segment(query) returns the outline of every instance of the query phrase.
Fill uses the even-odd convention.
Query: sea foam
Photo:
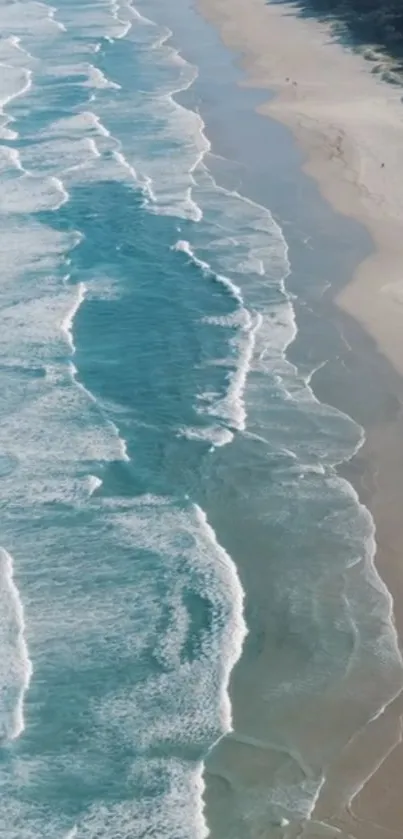
[[[24,697],[29,685],[32,673],[32,665],[29,657],[25,634],[24,612],[18,589],[13,577],[13,560],[4,548],[0,548],[0,634],[2,653],[2,664],[0,670],[1,700],[0,705],[0,735],[2,740],[16,739],[23,731],[25,726],[23,707]]]

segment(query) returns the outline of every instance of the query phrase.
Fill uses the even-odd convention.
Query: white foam
[[[146,205],[150,211],[160,214],[177,215],[197,221],[201,219],[201,209],[193,199],[192,188],[194,183],[193,172],[203,158],[210,145],[203,133],[204,123],[198,114],[179,105],[174,99],[174,94],[189,87],[197,76],[197,69],[184,60],[175,49],[165,44],[171,35],[170,31],[162,30],[148,20],[144,28],[152,33],[149,46],[152,53],[152,61],[159,63],[173,75],[172,82],[166,83],[161,75],[159,88],[146,93],[133,87],[119,97],[119,129],[111,128],[112,134],[119,135],[122,155],[133,172],[137,173],[137,180],[143,188]],[[96,107],[101,116],[103,123],[108,126],[115,126],[115,109],[113,101],[103,100]],[[138,133],[134,144],[131,124],[133,113],[137,113],[149,130],[144,134]],[[136,26],[128,37],[136,43]],[[150,58],[143,50],[141,54],[146,65]],[[144,24],[146,20],[139,15],[136,20]],[[166,165],[167,153],[170,161],[169,170]]]
[[[211,601],[218,614],[222,613],[224,620],[218,619],[212,633],[203,633],[200,654],[192,665],[185,663],[181,667],[180,658],[187,645],[188,625],[186,615],[177,608],[178,600],[174,611],[174,624],[157,639],[158,657],[170,662],[169,673],[174,662],[179,685],[183,679],[197,678],[210,679],[204,666],[209,662],[209,669],[218,671],[220,678],[218,682],[218,699],[221,733],[229,731],[231,727],[231,711],[227,690],[230,671],[240,654],[246,630],[243,614],[243,592],[235,566],[228,554],[220,544],[202,509],[197,505],[191,505],[189,509],[180,510],[167,500],[160,498],[157,511],[144,505],[132,507],[128,514],[117,512],[114,519],[120,522],[121,539],[125,533],[129,544],[135,544],[138,549],[154,551],[158,550],[165,563],[175,567],[178,562],[183,574],[177,576],[174,572],[170,577],[175,587],[181,578],[186,587],[189,573],[194,581],[195,589]],[[151,730],[145,730],[142,735],[144,743],[154,736]],[[200,683],[200,689],[209,689],[208,685]],[[176,724],[181,725],[179,715]],[[152,726],[160,724],[156,719]]]
[[[3,223],[0,233],[0,264],[2,275],[2,293],[8,288],[12,288],[16,280],[24,272],[28,273],[34,263],[36,272],[54,271],[55,267],[65,254],[77,245],[81,239],[80,234],[76,231],[69,233],[60,233],[30,219],[25,223],[19,223],[17,219],[12,223]],[[26,289],[31,288],[26,282]]]
[[[204,276],[217,282],[225,288],[238,305],[238,310],[233,318],[214,319],[216,326],[220,324],[225,327],[239,325],[236,337],[230,339],[230,344],[234,352],[235,370],[229,373],[229,384],[223,397],[215,398],[207,408],[208,413],[223,418],[229,423],[231,428],[241,431],[246,428],[246,411],[244,397],[247,378],[253,358],[256,335],[262,323],[262,316],[258,313],[253,314],[245,308],[244,301],[240,288],[232,280],[220,273],[215,273],[207,262],[197,257],[189,242],[185,240],[180,240],[173,246],[174,250],[186,253],[201,270]],[[220,362],[228,364],[229,368],[234,365],[234,361],[224,359]],[[232,434],[227,436],[227,443],[232,439]],[[205,405],[200,411],[206,411]]]
[[[99,158],[99,152],[93,138],[84,136],[80,138],[57,138],[50,140],[40,141],[36,144],[25,148],[21,154],[24,167],[39,174],[56,177],[61,177],[65,181],[64,174],[76,171],[85,166],[94,158]]]
[[[68,190],[76,184],[83,184],[91,181],[110,180],[127,183],[129,178],[136,181],[136,174],[119,151],[120,144],[92,111],[87,110],[67,118],[60,119],[47,126],[46,130],[36,137],[36,143],[22,151],[24,169],[39,172],[44,176],[56,178],[62,173],[64,194],[68,197]]]
[[[291,299],[285,288],[285,281],[290,271],[290,265],[288,257],[288,246],[281,229],[268,209],[239,194],[236,190],[228,190],[218,185],[204,164],[200,165],[195,174],[195,184],[194,191],[196,198],[214,214],[214,222],[209,224],[207,243],[209,251],[214,254],[226,273],[235,273],[241,281],[243,273],[247,275],[249,295],[259,292],[259,302],[262,303],[262,289],[278,288],[284,294],[284,303],[289,303]],[[251,274],[253,279],[253,285],[250,284]]]
[[[33,213],[48,210],[57,210],[68,200],[69,196],[61,180],[55,177],[38,177],[26,171],[22,177],[7,181],[0,206],[0,214],[5,215],[15,213]]]
[[[211,449],[217,448],[226,445],[232,441],[234,435],[230,430],[216,424],[215,426],[210,426],[198,428],[196,427],[187,427],[179,430],[178,434],[190,440],[194,440],[207,441],[211,443]]]
[[[30,63],[32,59],[31,55],[21,44],[21,38],[10,35],[12,36],[2,38],[0,42],[0,64],[8,64],[14,67],[20,66],[21,67],[26,68],[27,58]]]
[[[222,641],[223,645],[222,660],[221,701],[222,724],[224,732],[230,731],[232,727],[232,713],[228,690],[231,671],[241,654],[243,643],[247,633],[247,629],[243,615],[243,609],[244,593],[241,585],[236,567],[230,556],[218,542],[215,532],[209,523],[206,514],[199,506],[195,505],[196,518],[201,527],[206,545],[210,544],[217,558],[217,563],[215,571],[231,604],[231,611],[226,621]]]
[[[128,33],[131,27],[131,21],[120,16],[120,6],[111,2],[105,4],[97,2],[92,4],[75,4],[72,8],[65,6],[57,10],[58,21],[62,21],[66,30],[72,33],[79,32],[82,38],[86,38],[93,42],[101,39],[111,42],[124,38]]]
[[[86,704],[87,720],[86,735],[76,750],[70,746],[62,754],[63,770],[79,773],[90,765],[94,747],[98,755],[111,754],[110,744],[135,743],[136,760],[119,767],[123,781],[138,789],[155,780],[152,808],[148,798],[120,799],[106,797],[83,807],[74,817],[77,838],[84,839],[103,833],[106,837],[120,830],[155,832],[168,838],[173,834],[184,839],[207,836],[202,809],[202,762],[152,756],[149,747],[161,755],[160,744],[194,745],[195,740],[208,745],[231,725],[229,703],[222,685],[231,661],[238,655],[243,636],[242,593],[229,557],[222,551],[200,508],[188,505],[185,509],[167,499],[147,496],[138,499],[94,496],[85,509],[85,523],[80,528],[74,515],[74,527],[28,529],[17,537],[31,553],[34,570],[40,556],[40,586],[36,585],[35,572],[26,582],[30,603],[30,624],[39,674],[49,655],[69,668],[77,665],[85,669],[104,658],[107,668],[117,660],[134,664],[148,649],[159,663],[159,667],[146,673],[144,679],[116,680],[112,690],[95,691]],[[24,803],[18,813],[27,828],[47,837],[64,836],[72,827],[65,813],[46,813],[46,826],[38,806],[26,811]],[[185,599],[188,593],[199,594],[208,607],[208,626],[192,625],[192,614]],[[18,769],[28,787],[36,774],[34,761],[23,753]],[[11,837],[18,839],[18,821],[14,834],[9,793],[3,819]],[[117,777],[113,758],[101,762],[105,779]],[[47,782],[51,768],[46,760],[40,761],[39,784]],[[144,547],[151,573],[145,576],[142,570]],[[74,648],[65,640],[74,634]],[[34,500],[36,514],[44,509]],[[66,742],[60,732],[61,747]],[[196,654],[190,651],[197,644]]]
[[[23,176],[8,183],[7,205],[3,204],[3,212],[18,214],[34,212],[40,209],[56,209],[69,198],[68,193],[59,176],[60,171],[66,170],[71,182],[73,178],[81,180],[81,169],[86,167],[89,160],[99,160],[100,154],[94,138],[100,138],[104,148],[115,147],[114,141],[108,145],[109,134],[96,115],[88,111],[54,123],[45,130],[42,138],[35,135],[35,144],[24,149],[24,166],[16,150],[10,150],[4,166],[12,164]],[[65,336],[71,355],[75,350],[72,337],[73,319],[84,297],[85,287],[80,283],[73,303],[69,302],[66,314],[65,305],[73,290],[66,287],[65,293],[46,290],[46,297],[37,285],[35,289],[36,301],[30,299],[4,310],[4,325],[12,330],[12,342],[7,329],[3,331],[4,339],[8,341],[8,350],[12,353],[15,344],[19,356],[23,348],[31,358],[39,358],[44,352],[50,359],[60,337]],[[63,395],[60,406],[69,404],[69,410],[73,419],[77,400],[72,392],[66,392],[66,375],[82,404],[92,405],[98,414],[91,442],[82,433],[75,451],[76,458],[89,456],[108,459],[129,460],[125,441],[121,440],[116,426],[102,413],[93,397],[76,379],[76,371],[73,365],[65,367],[50,362],[43,357],[47,383],[56,387]],[[3,267],[11,289],[15,278],[24,270],[30,271],[31,261],[35,261],[37,269],[43,271],[54,266],[54,260],[79,241],[48,232],[44,226],[34,228],[30,225],[25,229],[19,225],[15,231],[7,229],[7,248],[3,250]],[[72,72],[86,74],[89,87],[115,87],[101,72],[88,63],[77,64],[75,50],[72,54]],[[15,431],[15,443],[25,432],[25,419],[22,413]],[[55,492],[56,486],[52,480],[42,486],[42,497]],[[37,3],[40,14],[52,20],[55,11]],[[20,75],[10,72],[10,79],[19,81],[30,78],[30,73],[24,69]],[[102,424],[107,438],[112,433],[110,441],[103,448],[99,438]],[[8,92],[7,102],[12,95],[23,92],[24,85],[20,83]],[[56,63],[55,75],[63,78],[63,68]],[[36,408],[40,422],[40,396]],[[61,249],[53,246],[60,239]],[[29,348],[34,340],[35,346],[30,353]],[[64,26],[58,26],[59,31],[64,31]],[[37,174],[41,169],[44,177]],[[17,363],[26,363],[20,358]],[[28,417],[31,408],[27,405]],[[73,487],[73,497],[77,490]]]
[[[59,31],[64,32],[67,30],[63,23],[56,19],[56,15],[58,11],[57,7],[54,7],[47,3],[43,3],[39,2],[38,5],[42,7],[49,20]]]
[[[0,146],[0,176],[3,181],[3,196],[0,208],[0,214],[5,215],[22,213],[27,214],[47,210],[57,210],[68,200],[69,196],[62,181],[57,177],[41,177],[27,170],[23,165],[18,150],[11,147]]]
[[[24,697],[29,685],[32,673],[32,667],[25,638],[24,612],[18,589],[13,579],[13,562],[11,557],[4,548],[0,548],[0,634],[2,654],[1,658],[0,677],[1,696],[0,705],[0,729],[1,737],[10,740],[17,738],[24,731],[24,718],[23,709]]]
[[[14,67],[10,65],[2,63],[0,66],[0,118],[1,122],[0,133],[0,138],[6,140],[12,140],[17,138],[17,133],[6,126],[13,120],[10,116],[5,115],[4,111],[5,107],[15,99],[25,94],[29,89],[32,83],[32,71],[24,67]]]
[[[230,294],[239,304],[243,305],[243,299],[241,291],[239,287],[227,277],[223,275],[215,273],[207,262],[197,257],[189,242],[185,240],[178,240],[172,248],[174,250],[186,253],[201,270],[206,277],[215,280],[226,288]]]
[[[86,277],[86,296],[88,300],[118,300],[121,296],[121,289],[119,286],[119,281],[116,277],[112,277],[108,275],[97,272],[95,276]]]
[[[148,751],[164,749],[164,745],[211,742],[230,730],[232,724],[228,690],[229,673],[240,652],[246,630],[243,618],[243,594],[235,568],[228,554],[220,545],[201,508],[195,505],[180,506],[167,499],[147,496],[135,499],[105,498],[101,513],[104,527],[110,530],[113,521],[114,565],[120,548],[128,547],[141,565],[144,552],[152,573],[130,583],[126,576],[122,593],[104,587],[94,592],[92,617],[86,613],[83,621],[99,621],[101,613],[104,632],[119,625],[119,645],[136,645],[137,654],[149,649],[151,632],[153,657],[158,663],[158,669],[150,671],[141,683],[124,684],[106,693],[101,702],[95,702],[97,740],[102,747],[102,735],[130,742],[135,738],[137,754],[132,783],[144,759],[145,778],[153,777],[153,758]],[[173,813],[168,799],[161,800],[157,789],[154,807],[143,810],[148,830],[161,813],[169,837],[174,831],[180,811],[181,831],[177,835],[185,837],[205,836],[206,827],[202,813],[202,764],[182,764],[179,784],[169,782],[176,763],[175,758],[158,762],[158,774],[165,779],[162,789],[177,802]],[[209,627],[192,623],[192,614],[186,598],[189,591],[209,605]],[[78,825],[80,838],[88,827],[87,816]],[[131,829],[141,829],[136,815],[132,813]],[[70,621],[80,612],[80,603],[76,603]],[[193,794],[183,797],[191,782]],[[125,597],[130,605],[129,614],[125,610]],[[196,643],[198,652],[191,652]]]
[[[22,95],[28,91],[31,85],[32,71],[24,67],[16,67],[3,63],[0,66],[1,73],[0,74],[1,83],[0,90],[0,101],[2,108],[16,98]]]
[[[88,492],[91,497],[97,489],[101,486],[102,486],[102,480],[96,476],[92,475],[88,476]]]
[[[88,86],[97,89],[111,89],[118,90],[120,89],[120,85],[108,79],[102,71],[98,68],[92,65],[88,65]]]
[[[118,448],[117,453],[110,457],[103,456],[96,458],[103,460],[111,459],[121,460],[124,462],[130,462],[130,458],[128,454],[127,445],[126,441],[120,435],[119,430],[115,424],[111,421],[103,410],[101,405],[96,398],[82,383],[77,380],[77,370],[72,363],[69,366],[71,378],[78,390],[85,394],[86,398],[95,405],[99,414],[103,421],[104,426],[109,429],[113,438],[116,440]],[[84,460],[85,456],[81,456]]]
[[[83,302],[84,302],[86,294],[86,285],[81,281],[76,287],[75,298],[69,310],[63,319],[61,325],[61,329],[65,334],[72,354],[75,354],[75,347],[72,334],[72,329],[75,315]]]
[[[13,38],[26,51],[26,42],[33,43],[34,48],[40,46],[49,39],[53,40],[58,33],[64,30],[63,24],[55,20],[55,8],[35,0],[16,0],[16,3],[0,5],[0,27],[4,37]]]
[[[245,403],[245,391],[248,374],[251,368],[257,333],[261,326],[263,318],[258,312],[254,317],[250,316],[248,325],[242,331],[232,342],[237,351],[237,367],[230,377],[230,382],[225,396],[209,408],[209,413],[226,418],[230,424],[239,431],[243,431],[246,427],[247,413]]]
[[[45,67],[45,71],[50,78],[60,81],[64,79],[70,84],[74,81],[76,85],[93,90],[119,90],[120,86],[112,80],[108,79],[105,75],[99,68],[87,61],[79,62],[71,62],[67,64],[51,65]],[[80,79],[83,75],[85,80]]]
[[[47,140],[55,138],[59,142],[67,142],[73,139],[77,142],[81,142],[85,139],[95,144],[92,148],[94,152],[94,156],[98,160],[101,152],[110,151],[116,151],[119,147],[119,143],[113,138],[108,130],[101,122],[98,116],[89,110],[84,110],[79,113],[53,122],[47,127],[44,139]],[[87,161],[78,161],[78,165],[74,168],[81,168]],[[98,177],[103,177],[104,173],[98,168]]]
[[[115,151],[114,156],[118,163],[127,171],[134,181],[138,182],[138,177],[136,171],[132,165],[130,165],[124,156],[121,151]]]
[[[56,497],[59,490],[56,476],[66,461],[77,462],[84,459],[109,460],[129,459],[125,447],[114,424],[103,415],[94,398],[75,379],[75,367],[67,362],[67,357],[73,353],[72,325],[74,316],[84,298],[85,286],[68,286],[60,271],[64,254],[77,245],[80,238],[77,233],[61,234],[40,225],[27,221],[22,225],[4,224],[0,236],[3,305],[0,344],[1,355],[19,369],[29,369],[41,363],[47,372],[46,378],[35,379],[28,389],[16,374],[9,382],[14,382],[14,391],[7,395],[9,416],[3,417],[0,438],[0,446],[12,439],[13,450],[25,453],[20,462],[20,480],[8,482],[7,492],[10,497],[20,493],[23,483],[27,482],[25,493],[33,489],[33,480],[26,477],[35,462],[35,491],[37,498]],[[81,491],[80,486],[72,481],[71,498]],[[65,416],[66,427],[61,434],[59,418]],[[53,465],[50,471],[46,463],[51,450]],[[88,414],[88,423],[83,426],[82,417]],[[25,395],[20,405],[20,386]],[[66,488],[62,488],[59,480],[61,492],[66,498]],[[14,416],[14,402],[19,408]]]
[[[162,787],[153,796],[151,806],[148,798],[146,802],[135,797],[118,804],[106,800],[92,805],[78,822],[74,836],[78,839],[96,839],[96,837],[106,837],[158,835],[159,839],[170,839],[173,835],[179,839],[207,839],[208,832],[204,820],[201,801],[204,787],[201,763],[190,766],[184,761],[173,759],[170,765],[158,758],[151,758],[147,761],[138,759],[134,765],[131,782],[134,787],[141,787],[149,776],[154,782],[154,787]],[[53,839],[54,834],[50,835],[46,834],[46,839]]]
[[[202,271],[206,278],[213,278],[225,287],[238,304],[238,311],[228,316],[208,317],[208,322],[225,328],[238,326],[236,337],[230,339],[232,359],[220,359],[216,363],[229,366],[229,386],[224,397],[214,399],[208,408],[209,412],[225,419],[236,430],[245,430],[247,417],[245,402],[245,392],[249,370],[259,368],[267,352],[273,368],[284,359],[287,348],[296,336],[295,317],[290,298],[285,289],[285,280],[290,270],[287,246],[281,230],[269,211],[237,193],[218,186],[203,164],[199,163],[195,171],[195,183],[193,191],[196,201],[204,208],[206,232],[200,231],[202,250],[212,255],[213,263],[197,257],[197,248],[185,240],[179,240],[173,248],[187,254]],[[279,289],[276,316],[273,321],[273,304],[267,308],[265,286]],[[237,358],[236,370],[231,371],[234,362]],[[269,335],[267,343],[262,338]],[[215,223],[209,222],[210,214]],[[246,309],[245,298],[249,302]]]
[[[12,148],[7,146],[0,146],[0,174],[3,176],[10,172],[15,174],[16,170],[19,173],[24,173],[25,170],[21,162],[18,150]]]

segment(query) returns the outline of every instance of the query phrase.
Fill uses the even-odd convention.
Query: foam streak
[[[25,693],[28,689],[32,673],[32,667],[25,638],[24,610],[13,575],[13,561],[9,553],[4,549],[0,547],[0,634],[3,663],[0,672],[2,701],[0,705],[0,726],[1,736],[6,739],[11,740],[18,738],[23,731],[25,726],[23,709]]]

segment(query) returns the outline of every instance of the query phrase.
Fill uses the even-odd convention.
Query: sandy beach
[[[402,411],[403,387],[399,376],[403,373],[403,238],[401,230],[403,219],[403,196],[400,183],[403,166],[403,112],[401,87],[386,82],[372,72],[374,64],[335,41],[326,25],[296,16],[296,7],[285,3],[267,4],[261,0],[199,0],[202,13],[219,28],[224,43],[241,54],[248,84],[274,93],[259,111],[289,126],[305,153],[305,171],[316,180],[321,192],[335,210],[362,223],[370,233],[374,244],[374,253],[359,266],[353,278],[338,292],[335,303],[354,318],[374,340],[379,351],[400,375],[393,377],[394,409],[385,421],[369,424],[366,443],[358,455],[359,477],[354,482],[374,515],[377,531],[377,566],[394,599],[395,623],[401,640],[403,636],[403,576],[401,572],[403,533],[402,515],[403,491]],[[352,836],[361,839],[386,839],[403,835],[403,804],[399,784],[403,771],[402,722],[403,702],[400,696],[377,718],[356,734],[328,771],[309,823],[305,824],[301,835],[311,838],[321,836]],[[248,743],[242,745],[247,762]],[[255,764],[252,771],[259,775],[259,767]],[[274,831],[255,835],[278,835]]]

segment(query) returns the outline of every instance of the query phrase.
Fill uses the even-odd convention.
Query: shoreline
[[[403,256],[403,244],[400,225],[403,221],[403,198],[395,175],[403,132],[402,88],[394,86],[371,73],[371,64],[360,54],[345,48],[335,41],[328,25],[301,19],[283,3],[268,4],[263,0],[253,0],[247,5],[251,15],[245,16],[244,0],[199,0],[199,6],[205,17],[218,26],[223,42],[242,56],[242,64],[247,76],[246,86],[265,89],[275,95],[257,108],[258,112],[287,125],[297,139],[305,155],[303,170],[314,178],[323,197],[341,214],[355,219],[369,230],[376,249],[357,269],[352,279],[337,296],[336,303],[356,319],[372,336],[394,367],[403,375],[403,356],[400,352],[401,313],[396,311],[396,302],[403,304],[403,278],[401,283],[400,261]],[[270,52],[270,38],[283,45],[281,56]],[[388,272],[388,280],[385,284],[379,277],[379,267]],[[391,319],[386,330],[383,320]]]
[[[403,210],[396,173],[399,140],[403,138],[403,113],[401,90],[371,75],[371,65],[359,54],[352,53],[330,38],[328,26],[299,18],[283,4],[265,5],[264,0],[251,0],[246,16],[244,0],[198,0],[203,15],[219,29],[224,44],[242,55],[248,87],[264,89],[277,95],[256,109],[290,128],[306,156],[302,170],[314,179],[323,197],[343,216],[354,218],[369,231],[375,250],[359,264],[350,282],[329,296],[344,316],[358,323],[376,344],[377,352],[391,363],[396,374],[389,378],[393,405],[389,415],[377,417],[366,427],[366,443],[354,458],[341,471],[364,499],[375,519],[377,544],[376,567],[393,598],[395,625],[401,642],[403,635],[403,581],[399,572],[400,547],[403,537],[399,499],[403,499],[403,458],[398,449],[403,433],[402,405],[403,399],[403,340],[399,333],[403,287],[399,284],[400,262],[403,256],[403,239],[398,229]],[[310,820],[301,831],[306,839],[322,836],[353,836],[359,839],[384,839],[403,835],[403,811],[398,783],[394,780],[403,770],[401,722],[403,700],[400,694],[376,720],[371,721],[345,750],[321,790]],[[352,786],[351,772],[361,778],[347,807],[339,805],[346,784]],[[270,48],[270,38],[282,45],[282,55],[275,55]],[[320,374],[318,384],[315,377],[314,391],[321,393]]]

